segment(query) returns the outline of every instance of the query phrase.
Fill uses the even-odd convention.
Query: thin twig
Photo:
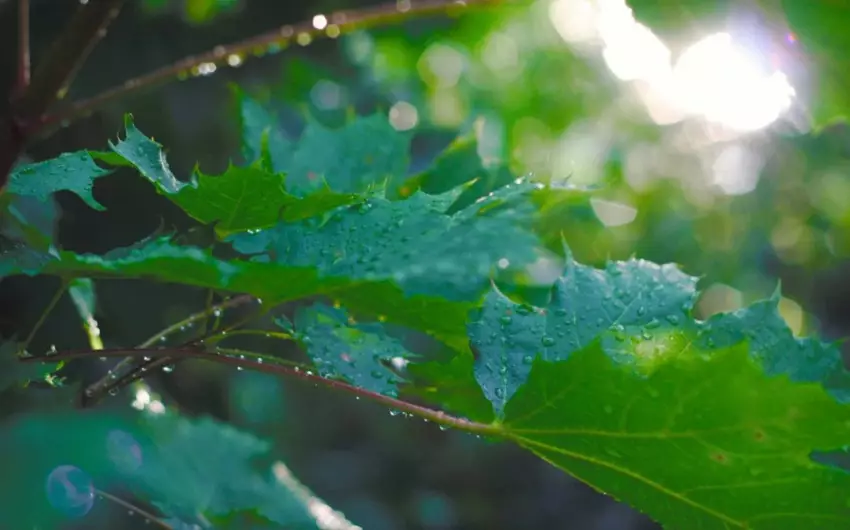
[[[421,0],[412,2],[402,0],[379,6],[338,12],[292,25],[284,25],[272,31],[227,45],[220,45],[207,52],[188,57],[144,75],[129,80],[90,98],[79,101],[53,114],[43,116],[39,122],[32,125],[32,133],[44,134],[60,123],[65,124],[92,113],[98,108],[107,103],[143,89],[148,89],[178,77],[197,77],[211,74],[220,67],[241,65],[246,57],[281,50],[293,43],[307,45],[316,38],[325,36],[335,38],[344,33],[405,20],[411,17],[477,7],[495,6],[508,3],[513,0]]]
[[[138,365],[119,379],[111,382],[104,390],[110,392],[128,385],[147,376],[149,372],[160,367],[176,364],[185,359],[164,358],[146,360]],[[235,322],[224,328],[219,329],[222,311],[214,311],[215,322],[212,334],[184,343],[183,347],[192,347],[209,346],[216,343],[233,330],[260,316],[272,308],[273,306],[267,305],[259,312]],[[94,404],[87,394],[83,399],[87,405]],[[254,301],[259,299],[248,297]],[[201,322],[207,322],[206,318]]]
[[[173,527],[158,517],[131,503],[100,489],[95,489],[96,494],[113,502],[145,518],[145,520],[153,523],[161,528],[168,530],[174,530]]]
[[[67,290],[69,285],[68,282],[63,280],[59,288],[55,293],[41,314],[22,345],[20,346],[21,350],[26,350],[35,336],[46,320],[49,315],[61,299]]]
[[[64,96],[74,76],[94,46],[105,33],[108,26],[121,10],[125,0],[89,0],[80,6],[61,34],[52,44],[43,61],[38,64],[25,90],[15,93],[7,108],[0,109],[0,196],[4,192],[11,170],[23,151],[30,136],[30,128],[33,123],[37,123],[53,103]]]
[[[314,384],[337,390],[381,404],[389,408],[428,420],[442,426],[485,436],[504,436],[505,432],[500,424],[485,424],[454,416],[444,412],[418,405],[350,384],[340,380],[326,378],[298,368],[275,363],[263,362],[262,358],[254,359],[226,355],[221,352],[208,352],[194,348],[119,348],[94,351],[90,350],[71,350],[35,357],[21,357],[19,362],[56,362],[83,358],[100,357],[168,357],[174,359],[189,359],[206,360],[239,368],[265,373],[290,377]]]
[[[84,399],[87,404],[91,404],[97,401],[112,389],[131,383],[139,377],[131,377],[134,373],[150,371],[167,362],[160,361],[156,364],[151,365],[145,363],[118,379],[114,375],[127,369],[137,360],[137,356],[129,356],[118,363],[105,375],[84,389]],[[152,347],[166,337],[200,321],[205,322],[210,315],[247,303],[256,299],[248,295],[240,295],[213,306],[207,306],[205,310],[194,314],[163,329],[140,344],[138,348],[144,349]]]
[[[22,94],[29,84],[30,80],[31,67],[30,60],[30,23],[29,19],[30,11],[30,5],[29,0],[18,0],[18,48],[17,52],[18,62],[17,80],[15,89],[17,95]]]
[[[27,120],[37,118],[46,112],[51,104],[65,95],[74,76],[98,41],[105,35],[108,26],[120,12],[125,0],[90,0],[79,7],[63,31],[53,42],[45,58],[35,69],[30,86],[15,103],[16,116]]]

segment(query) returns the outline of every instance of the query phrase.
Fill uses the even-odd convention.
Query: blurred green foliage
[[[699,38],[722,30],[766,55],[769,66],[786,67],[798,93],[784,117],[756,131],[741,132],[693,115],[660,120],[641,80],[620,80],[598,15],[608,3],[540,0],[466,12],[460,17],[423,17],[406,24],[344,34],[330,44],[323,60],[295,45],[280,56],[281,81],[234,89],[238,112],[227,117],[227,128],[240,131],[227,170],[211,176],[197,167],[186,178],[169,166],[161,146],[127,122],[126,134],[106,151],[81,151],[16,169],[2,203],[3,275],[47,273],[63,276],[138,277],[255,294],[271,302],[308,297],[306,304],[286,309],[294,323],[280,328],[267,322],[248,332],[270,341],[268,362],[278,358],[278,339],[297,339],[306,354],[294,366],[313,361],[319,372],[389,396],[418,397],[477,421],[505,420],[504,436],[671,525],[690,524],[701,512],[683,497],[709,483],[731,488],[753,476],[772,482],[743,502],[706,489],[698,502],[739,522],[767,495],[827,515],[843,502],[845,481],[834,468],[810,467],[809,450],[839,446],[845,411],[820,389],[799,381],[821,381],[837,395],[838,346],[793,338],[820,326],[807,302],[817,298],[811,277],[843,267],[850,247],[849,131],[832,119],[846,114],[844,34],[850,15],[832,3],[761,3],[757,10],[722,2],[629,3],[636,17],[668,43],[675,57]],[[92,189],[124,168],[138,170],[164,200],[196,224],[215,225],[203,238],[156,237],[99,257],[61,248],[52,193],[73,192],[93,209],[104,209]],[[164,492],[169,459],[154,480],[121,478],[179,525],[208,518],[219,528],[267,528],[273,523],[293,525],[304,516],[302,504],[272,507],[232,493],[228,480],[187,471],[181,486]],[[287,413],[258,401],[282,401],[280,381],[227,377],[233,416],[275,436]],[[680,446],[643,444],[641,437],[663,436],[673,420],[734,431],[725,438],[691,436],[683,466],[709,470],[670,478],[667,460]],[[144,1],[149,13],[177,13],[192,24],[228,23],[239,15],[240,1]],[[53,370],[12,362],[18,343],[3,342],[0,361],[14,381],[54,385]],[[21,455],[43,450],[30,439],[60,437],[65,424],[32,420],[8,440]],[[257,499],[297,497],[239,461],[226,475],[244,478]],[[746,454],[773,448],[805,463],[791,471],[779,457],[769,465],[704,447],[727,444]],[[40,492],[8,513],[56,518]],[[85,453],[86,470],[100,483],[114,473],[115,462]],[[81,446],[97,449],[108,437],[104,425],[80,424]],[[642,407],[632,438],[614,439],[629,415],[611,415],[637,403]],[[697,300],[695,278],[633,260],[594,269],[636,255],[659,263],[674,262],[703,283]],[[194,431],[175,418],[163,431],[131,431],[152,447],[166,447],[157,437],[168,430]],[[259,441],[227,433],[205,434],[235,446],[220,449],[229,456]],[[678,494],[644,493],[634,474],[661,479]],[[179,453],[177,467],[191,464],[203,440],[186,435]],[[62,468],[82,500],[66,512],[86,505],[89,487]],[[500,258],[512,269],[493,273],[496,288],[476,304]],[[30,494],[59,459],[52,458],[31,477]],[[770,374],[790,374],[795,383],[769,379],[749,361],[756,358]],[[773,292],[773,299],[701,322],[691,320],[741,308]],[[808,403],[793,419],[772,406]],[[609,294],[653,302],[629,306],[603,297]],[[550,400],[548,390],[567,381],[575,386]],[[429,517],[444,511],[438,499],[423,509]],[[665,293],[663,300],[643,289],[654,281]],[[671,417],[669,404],[681,399],[683,413]],[[594,7],[584,20],[574,8],[580,4]],[[781,486],[787,472],[800,479],[794,486]],[[787,289],[776,291],[776,274],[785,275]],[[579,403],[579,422],[563,423]],[[203,499],[180,496],[194,490],[208,493]],[[795,429],[801,434],[791,443],[782,434]],[[650,50],[636,47],[635,64]],[[629,364],[642,355],[655,361]],[[481,310],[466,323],[468,309]],[[816,503],[806,493],[822,491]]]

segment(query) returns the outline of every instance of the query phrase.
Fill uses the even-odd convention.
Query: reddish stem
[[[423,0],[411,2],[400,0],[384,5],[353,10],[333,12],[317,22],[313,19],[296,24],[284,25],[266,33],[226,45],[220,45],[206,52],[185,58],[169,65],[132,79],[92,97],[76,102],[54,114],[41,116],[40,120],[32,125],[31,133],[45,134],[61,123],[66,123],[90,114],[102,105],[143,89],[148,89],[177,77],[196,77],[210,74],[219,67],[240,65],[246,56],[261,55],[270,50],[283,48],[294,42],[306,45],[315,38],[325,36],[335,38],[343,32],[363,29],[406,19],[414,16],[445,12],[454,8],[459,9],[504,4],[512,0]]]
[[[341,391],[379,403],[389,408],[417,416],[441,425],[475,434],[490,436],[505,436],[504,430],[497,424],[485,424],[472,421],[362,388],[339,380],[326,378],[297,368],[271,363],[264,363],[260,360],[245,359],[191,348],[116,348],[99,350],[68,350],[49,355],[24,357],[20,358],[20,362],[57,362],[83,358],[106,357],[169,357],[175,359],[192,359],[205,360],[265,373],[290,377],[314,384]]]
[[[11,170],[24,148],[29,135],[30,125],[46,112],[51,104],[64,96],[74,76],[96,43],[105,35],[106,29],[119,12],[125,0],[89,0],[78,8],[66,27],[52,44],[44,59],[38,66],[24,90],[16,92],[4,116],[0,117],[0,195],[3,191]],[[24,1],[18,4],[28,19],[28,2]]]

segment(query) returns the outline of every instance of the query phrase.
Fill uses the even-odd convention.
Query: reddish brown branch
[[[294,43],[305,45],[316,38],[326,36],[334,38],[343,33],[395,22],[418,16],[449,11],[504,4],[512,0],[415,0],[411,2],[394,1],[390,4],[354,10],[340,11],[327,15],[317,25],[313,19],[292,25],[284,25],[261,35],[226,45],[220,45],[207,52],[188,57],[149,73],[127,81],[90,98],[79,101],[54,114],[42,116],[41,120],[33,126],[34,130],[48,131],[60,123],[67,123],[88,114],[107,103],[144,89],[148,89],[178,77],[195,77],[210,74],[218,68],[241,64],[245,57],[263,54],[271,50],[280,50]]]
[[[125,0],[89,0],[80,6],[64,30],[52,44],[44,59],[37,67],[25,89],[15,94],[5,115],[0,117],[0,195],[5,187],[11,169],[22,152],[28,138],[30,125],[46,112],[52,103],[63,97],[76,73],[87,57],[91,50],[105,33],[108,26],[120,11]],[[20,10],[28,12],[28,2],[20,3]]]
[[[369,390],[339,380],[325,378],[308,371],[284,365],[222,354],[209,352],[194,348],[117,348],[98,350],[70,350],[42,356],[20,358],[20,362],[57,362],[85,358],[114,357],[145,357],[205,360],[259,372],[295,378],[305,382],[345,392],[383,405],[389,408],[428,420],[443,426],[485,436],[504,436],[504,432],[498,424],[486,424],[475,422]]]
[[[74,76],[99,40],[105,35],[107,27],[118,14],[125,0],[90,0],[79,7],[64,30],[52,44],[43,61],[38,64],[34,72],[30,86],[14,103],[15,110],[19,119],[34,119],[45,113],[53,102],[64,97]]]

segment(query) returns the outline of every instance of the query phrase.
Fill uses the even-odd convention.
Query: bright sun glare
[[[636,21],[624,0],[554,0],[550,7],[550,19],[559,33],[566,41],[577,44],[594,42],[601,45],[603,58],[614,75],[625,81],[634,81],[651,117],[658,123],[673,123],[687,116],[697,116],[739,131],[752,131],[768,126],[790,107],[795,94],[785,74],[778,70],[766,72],[757,50],[749,50],[739,44],[727,33],[717,33],[707,36],[684,49],[674,61],[672,52],[650,29]]]

